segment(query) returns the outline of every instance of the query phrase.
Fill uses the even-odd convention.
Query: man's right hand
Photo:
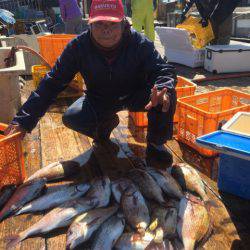
[[[23,139],[25,137],[26,133],[26,132],[20,125],[16,124],[10,124],[6,129],[4,132],[4,136],[5,134],[6,136],[14,134],[20,132],[21,134],[21,139]]]

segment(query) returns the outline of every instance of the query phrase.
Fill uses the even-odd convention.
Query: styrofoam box
[[[250,138],[250,112],[238,112],[226,123],[222,126],[222,130],[227,131],[227,132],[237,134],[248,137]],[[249,101],[250,103],[250,100]]]
[[[165,50],[165,55],[170,63],[171,62],[182,64],[193,68],[198,67],[203,67],[204,63],[205,51],[205,49],[195,49],[191,43],[189,32],[184,29],[180,29],[171,27],[156,27],[155,29]]]
[[[243,72],[250,71],[250,45],[246,43],[230,43],[230,45],[219,45],[207,46],[206,49],[206,53],[204,67],[206,70],[215,73],[222,73],[239,72]]]

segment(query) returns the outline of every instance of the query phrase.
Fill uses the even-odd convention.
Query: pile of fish
[[[194,249],[211,235],[211,222],[208,207],[211,202],[208,198],[204,184],[196,170],[184,163],[176,164],[166,171],[150,168],[140,168],[129,171],[126,176],[111,182],[108,176],[97,178],[88,183],[74,183],[49,186],[47,182],[66,177],[78,171],[80,166],[74,161],[52,163],[38,171],[27,179],[23,184],[16,188],[12,185],[4,187],[0,193],[0,222],[8,217],[28,213],[47,212],[40,220],[30,227],[16,235],[12,235],[7,238],[7,249],[14,247],[27,238],[49,233],[59,228],[68,227],[66,249],[73,249],[86,244],[92,249],[100,250],[117,249],[123,250],[132,249],[182,249],[189,250]]]

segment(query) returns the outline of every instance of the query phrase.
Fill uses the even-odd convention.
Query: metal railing
[[[12,12],[16,12],[18,9],[18,8],[26,6],[31,9],[40,10],[42,10],[42,0],[0,0],[0,8],[8,10]]]

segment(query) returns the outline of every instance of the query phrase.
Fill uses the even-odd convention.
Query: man
[[[175,90],[176,78],[174,68],[166,63],[155,49],[153,43],[141,34],[131,29],[124,16],[124,12],[121,0],[93,0],[91,7],[89,22],[90,28],[69,43],[51,71],[41,82],[37,89],[31,95],[19,111],[6,131],[6,135],[20,130],[23,136],[34,128],[59,93],[64,90],[76,73],[80,71],[85,81],[87,93],[70,106],[63,116],[63,121],[66,126],[76,131],[94,139],[94,145],[98,147],[107,143],[112,143],[109,139],[111,132],[119,123],[117,112],[126,109],[133,111],[148,110],[148,127],[146,155],[148,160],[155,159],[170,164],[172,163],[172,154],[163,146],[167,139],[171,139],[173,130],[173,119],[176,103],[176,94]]]
[[[212,44],[226,45],[230,43],[230,39],[232,31],[232,14],[234,10],[240,1],[241,0],[191,0],[187,1],[186,5],[182,13],[181,20],[183,22],[188,11],[189,11],[193,4],[195,4],[199,13],[200,13],[202,26],[205,27],[208,25],[208,20],[212,21],[211,22],[215,38],[212,42]]]
[[[142,28],[144,28],[144,32],[147,37],[152,41],[156,40],[155,39],[154,20],[154,5],[153,0],[130,0],[131,4],[132,16],[132,22],[133,28],[139,32],[142,32]]]
[[[78,5],[78,1],[76,0],[59,0],[59,2],[61,14],[62,19],[65,24],[65,33],[68,34],[79,34],[82,32],[83,28],[83,24],[82,15],[80,9]]]

